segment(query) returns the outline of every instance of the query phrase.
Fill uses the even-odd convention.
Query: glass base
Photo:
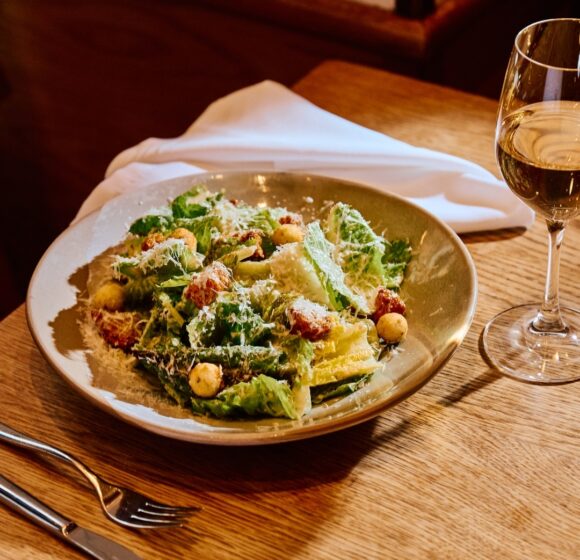
[[[562,317],[567,327],[566,332],[550,333],[541,333],[532,327],[532,322],[539,310],[541,304],[530,304],[511,308],[494,317],[486,326],[483,332],[483,347],[489,361],[501,372],[517,379],[533,383],[551,384],[566,383],[580,380],[580,311],[568,308],[561,308]]]

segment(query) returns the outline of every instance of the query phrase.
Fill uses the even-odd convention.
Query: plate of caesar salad
[[[439,370],[462,341],[472,321],[476,303],[476,271],[467,249],[451,229],[420,207],[394,195],[351,182],[314,175],[266,172],[230,172],[186,176],[151,185],[113,199],[100,209],[68,228],[48,249],[33,274],[27,297],[27,317],[35,340],[48,361],[77,391],[101,408],[147,430],[181,440],[220,445],[264,444],[307,438],[355,425],[371,418],[415,392]]]

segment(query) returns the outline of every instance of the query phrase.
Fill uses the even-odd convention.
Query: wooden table
[[[134,428],[93,407],[77,394],[48,366],[34,345],[26,325],[23,305],[0,324],[2,387],[0,394],[0,418],[21,430],[71,451],[109,478],[171,502],[203,504],[204,509],[188,527],[179,530],[142,533],[124,530],[107,522],[91,493],[66,466],[0,445],[0,471],[77,522],[121,542],[147,559],[199,558],[204,559],[274,558],[335,559],[467,559],[484,558],[523,559],[580,558],[579,412],[580,383],[546,387],[523,384],[502,376],[487,366],[480,353],[479,340],[483,324],[504,307],[541,297],[546,246],[543,224],[538,223],[528,232],[516,230],[468,235],[463,237],[477,264],[480,284],[478,312],[463,345],[442,371],[414,396],[363,425],[313,440],[259,448],[215,448],[168,440]],[[409,142],[466,157],[495,171],[492,140],[496,105],[491,101],[386,73],[337,62],[323,64],[297,84],[294,90],[322,107],[364,125]],[[4,559],[82,558],[76,552],[0,506],[0,556]],[[580,224],[577,220],[569,226],[562,268],[562,300],[567,305],[580,307],[578,280]]]

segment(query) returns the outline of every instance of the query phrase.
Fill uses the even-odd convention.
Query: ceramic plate
[[[30,283],[27,299],[27,310],[29,325],[39,347],[52,366],[79,392],[99,407],[147,430],[177,439],[219,445],[247,445],[272,443],[306,438],[334,431],[368,420],[416,391],[438,371],[462,341],[471,323],[476,303],[476,272],[469,253],[453,231],[426,211],[398,197],[353,183],[319,176],[284,173],[233,173],[205,174],[169,180],[114,199],[103,208],[67,229],[49,248],[38,265]],[[196,184],[205,184],[210,191],[225,190],[226,196],[243,200],[251,204],[285,206],[290,210],[303,212],[307,218],[315,217],[331,201],[347,202],[360,210],[378,232],[385,232],[387,238],[405,238],[411,242],[415,255],[408,268],[402,292],[408,311],[409,334],[396,353],[384,361],[382,370],[369,385],[342,400],[315,407],[311,414],[300,420],[273,419],[225,421],[193,416],[164,399],[151,398],[145,381],[136,374],[119,374],[110,363],[104,363],[85,346],[79,328],[83,298],[86,294],[89,263],[122,240],[131,222]]]

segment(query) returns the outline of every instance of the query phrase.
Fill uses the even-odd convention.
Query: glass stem
[[[547,224],[549,244],[547,273],[543,304],[532,324],[532,328],[539,333],[548,334],[552,333],[557,334],[566,334],[567,328],[561,316],[559,302],[559,277],[560,251],[565,232],[565,226],[564,222],[547,220]]]

